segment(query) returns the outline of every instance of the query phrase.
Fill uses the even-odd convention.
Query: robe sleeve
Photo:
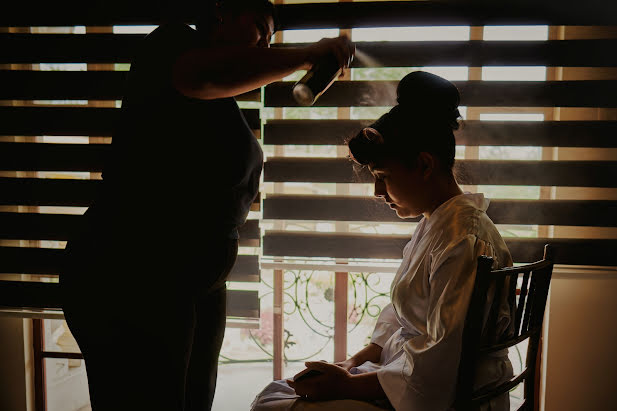
[[[376,344],[383,348],[385,344],[393,334],[401,328],[401,326],[395,315],[394,309],[391,302],[382,309],[371,337],[371,342]],[[409,257],[409,253],[412,245],[412,241],[409,241],[405,246],[403,252],[403,264],[405,259]]]
[[[490,244],[478,239],[473,235],[468,235],[451,244],[439,253],[431,255],[431,270],[429,278],[429,298],[426,333],[412,337],[405,343],[402,354],[394,361],[381,368],[377,374],[380,382],[390,402],[397,411],[408,411],[429,410],[433,411],[448,410],[455,399],[456,386],[461,349],[464,322],[474,283],[478,255],[494,256],[494,251]]]
[[[388,303],[382,310],[379,316],[371,338],[371,342],[382,347],[389,339],[393,334],[402,327],[396,318],[392,304]]]

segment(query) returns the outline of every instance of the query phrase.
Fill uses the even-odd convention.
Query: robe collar
[[[470,206],[485,213],[490,203],[489,199],[485,198],[483,193],[474,193],[466,192],[464,193],[453,197],[448,200],[435,209],[429,218],[424,218],[426,226],[424,231],[430,227],[435,225],[440,221],[447,221],[447,216],[451,214],[455,210],[461,207]]]

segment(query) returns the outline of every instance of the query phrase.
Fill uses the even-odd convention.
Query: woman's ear
[[[418,156],[418,164],[423,177],[426,181],[432,175],[434,171],[437,166],[436,159],[431,153],[425,152],[421,152]]]

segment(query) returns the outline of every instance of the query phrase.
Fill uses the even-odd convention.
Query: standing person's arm
[[[296,48],[271,48],[236,46],[228,47],[192,49],[182,54],[175,63],[173,70],[173,84],[178,91],[189,97],[204,99],[214,99],[234,96],[250,91],[278,80],[299,70],[309,68],[321,58],[334,53],[342,67],[347,67],[355,51],[354,44],[347,38],[342,36],[337,38],[328,38],[306,47]]]

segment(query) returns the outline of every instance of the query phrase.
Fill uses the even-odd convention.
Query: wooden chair
[[[463,336],[463,346],[459,372],[456,410],[477,410],[482,403],[509,391],[524,381],[524,400],[517,410],[532,410],[534,406],[534,386],[536,375],[536,364],[544,314],[553,267],[552,248],[548,243],[544,248],[544,256],[542,260],[527,265],[491,270],[493,259],[485,256],[479,257],[474,289],[468,311]],[[520,373],[516,374],[508,381],[496,386],[478,390],[473,387],[477,360],[485,355],[512,347],[528,338],[526,363]],[[515,315],[514,331],[498,340],[494,337],[490,339],[481,336],[496,336],[497,317],[499,302],[503,300],[503,292],[507,292],[511,310]],[[490,303],[489,315],[485,326],[482,324],[487,303],[487,294],[493,285],[496,294]],[[522,284],[517,287],[522,276]]]

